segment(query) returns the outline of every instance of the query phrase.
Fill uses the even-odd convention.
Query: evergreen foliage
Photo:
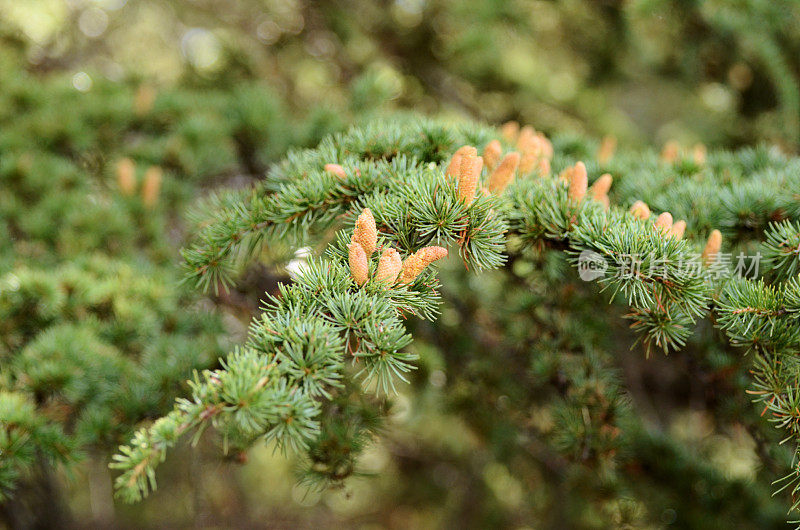
[[[251,479],[279,468],[258,462],[242,471],[208,467],[209,441],[234,461],[246,462],[248,449],[265,443],[293,459],[301,492],[325,491],[324,502],[302,512],[303,522],[399,526],[574,527],[783,528],[800,504],[800,428],[797,354],[800,347],[800,162],[794,157],[800,136],[798,5],[788,0],[577,2],[336,2],[68,2],[48,33],[22,2],[0,2],[0,521],[11,526],[61,527],[59,493],[80,484],[68,510],[91,516],[91,525],[187,524],[182,509],[220,525],[287,524],[300,508],[273,501],[292,487]],[[552,137],[509,123],[499,129],[449,118],[423,119],[420,114],[467,114],[493,123],[513,119],[534,123]],[[112,504],[109,475],[115,478],[118,499],[144,503],[103,516]],[[109,24],[101,36],[89,36],[82,21],[99,13]],[[416,111],[375,120],[372,111],[389,103]],[[217,55],[204,64],[191,48],[198,35]],[[698,140],[729,146],[770,142],[753,148],[708,151]],[[189,463],[177,445],[185,438],[201,445]],[[332,500],[338,490],[356,515],[343,515]],[[660,152],[639,147],[673,138]]]
[[[202,180],[254,174],[309,131],[319,131],[318,113],[289,133],[286,107],[262,85],[239,86],[235,98],[219,92],[178,89],[161,93],[145,85],[135,87],[109,83],[94,85],[100,96],[90,98],[74,89],[66,77],[56,76],[45,83],[15,68],[0,73],[0,243],[0,440],[0,500],[14,499],[14,491],[44,463],[69,465],[117,446],[140,421],[166,413],[194,369],[215,366],[227,343],[219,315],[180,284],[174,261],[175,234],[166,228],[182,218],[186,204]]]
[[[277,296],[266,301],[263,315],[251,325],[249,344],[231,354],[224,367],[196,377],[191,400],[179,400],[174,411],[137,435],[117,458],[119,495],[134,501],[154,486],[154,468],[180,433],[211,423],[239,450],[259,440],[276,440],[281,447],[307,451],[312,443],[313,477],[338,483],[355,469],[328,465],[341,460],[342,442],[325,455],[313,439],[329,438],[335,419],[321,427],[317,416],[327,400],[341,399],[340,386],[360,381],[365,391],[390,391],[416,359],[403,351],[411,339],[398,319],[401,314],[431,317],[438,311],[438,282],[427,272],[407,286],[367,281],[363,286],[345,248],[356,215],[369,207],[380,235],[378,249],[392,247],[407,257],[430,244],[456,247],[465,266],[478,272],[534,255],[566,251],[569,262],[580,266],[582,253],[589,252],[605,261],[607,268],[597,287],[628,307],[633,328],[649,352],[654,346],[668,353],[683,347],[706,318],[711,318],[732,343],[754,351],[750,389],[794,448],[798,442],[795,419],[797,364],[793,361],[800,336],[797,278],[784,281],[794,254],[780,251],[797,239],[795,198],[773,193],[795,179],[794,161],[765,150],[710,154],[707,160],[661,160],[655,154],[619,153],[607,165],[574,163],[594,146],[577,138],[555,138],[551,166],[561,175],[549,176],[541,163],[521,172],[504,193],[463,195],[464,170],[452,172],[447,164],[458,146],[469,144],[483,148],[492,140],[501,140],[504,148],[532,152],[525,131],[511,137],[480,125],[400,116],[358,127],[325,140],[317,149],[294,153],[251,192],[217,201],[222,207],[209,213],[193,247],[185,252],[188,279],[206,289],[229,283],[236,269],[275,239],[303,245],[320,239],[332,241],[324,258],[311,260]],[[559,429],[550,442],[568,461],[613,463],[620,443],[638,443],[637,428],[627,424],[626,401],[600,359],[587,351],[566,380],[565,401],[551,413]],[[772,281],[732,277],[721,252],[719,231],[705,241],[709,225],[724,229],[729,250],[753,249],[765,232],[763,251]],[[687,237],[673,232],[672,216],[651,216],[646,205],[627,211],[635,196],[659,205],[671,198],[675,217],[701,210],[708,218],[687,216]],[[621,184],[611,192],[611,208],[587,186],[609,168]],[[536,157],[550,159],[546,140],[536,140]],[[545,375],[554,358],[543,356],[536,362]],[[641,267],[629,274],[629,256],[642,257]],[[796,485],[797,470],[786,477],[788,486]],[[376,267],[374,258],[368,263],[370,278]],[[325,164],[339,164],[342,173]],[[330,229],[341,229],[331,240]]]

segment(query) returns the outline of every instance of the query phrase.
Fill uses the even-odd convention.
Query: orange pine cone
[[[586,190],[589,182],[589,177],[586,173],[586,166],[581,162],[577,162],[570,175],[569,188],[569,198],[576,202],[580,202],[586,194]]]
[[[356,221],[354,232],[351,241],[360,244],[368,258],[373,253],[377,245],[377,230],[375,220],[369,208],[362,211]]]
[[[629,211],[636,217],[642,220],[647,220],[650,216],[651,212],[647,204],[639,200],[634,203],[631,207]]]
[[[520,175],[526,175],[532,172],[536,168],[538,163],[540,159],[539,155],[533,151],[523,151],[519,165],[519,169]]]
[[[428,246],[430,247],[425,247],[419,251],[423,253],[423,257],[428,264],[443,258],[448,255],[448,251],[446,248],[438,246]]]
[[[135,192],[136,185],[135,164],[130,158],[122,158],[117,165],[117,180],[118,186],[123,195],[132,196]]]
[[[660,230],[665,233],[669,233],[672,227],[673,221],[672,215],[668,212],[662,212],[657,218],[654,225],[655,228]]]
[[[530,125],[526,125],[520,129],[519,135],[517,141],[517,148],[524,153],[530,150],[535,148],[537,144],[535,140],[536,136],[536,132],[534,128]]]
[[[662,161],[669,163],[673,163],[677,160],[679,156],[680,146],[677,141],[673,140],[669,140],[664,146],[661,153],[661,157]]]
[[[578,161],[575,165],[570,173],[569,189],[568,194],[569,198],[579,203],[584,197],[586,195],[588,183],[588,177],[586,168],[583,162]]]
[[[609,191],[613,181],[612,175],[605,173],[595,181],[591,187],[591,193],[594,198],[597,198],[604,195],[607,195]]]
[[[157,166],[152,166],[146,170],[141,191],[143,204],[148,207],[153,207],[158,201],[162,179],[162,169]]]
[[[493,193],[501,193],[513,180],[517,169],[520,163],[520,154],[516,152],[512,152],[505,156],[498,166],[492,173],[489,178],[488,185],[489,190]]]
[[[458,149],[452,156],[445,173],[450,177],[458,179],[460,174],[462,164],[465,157],[469,155],[473,156],[477,156],[477,149],[469,145],[465,145]]]
[[[679,220],[673,224],[670,231],[670,235],[678,239],[682,239],[685,232],[686,226],[686,222],[683,220]]]
[[[540,132],[536,134],[536,137],[541,155],[549,159],[552,159],[554,153],[552,144],[543,133]]]
[[[550,160],[547,158],[540,158],[537,165],[540,176],[545,177],[550,176],[551,169]]]
[[[722,239],[722,233],[716,229],[711,232],[702,254],[702,260],[708,267],[715,262],[721,249]]]
[[[462,160],[461,167],[458,178],[458,192],[459,198],[463,200],[466,204],[471,204],[474,199],[483,164],[482,157],[471,155],[466,155]]]
[[[606,164],[613,156],[616,150],[617,144],[616,137],[609,135],[603,137],[599,148],[597,154],[597,159],[600,164]]]
[[[501,130],[501,134],[507,143],[512,143],[516,142],[519,134],[519,124],[515,121],[509,121],[502,125]]]
[[[399,283],[404,284],[411,283],[421,272],[427,264],[418,251],[418,252],[409,256],[402,262],[402,266]]]
[[[364,285],[368,279],[368,269],[369,271],[367,256],[362,246],[355,242],[351,242],[347,247],[349,252],[348,259],[351,276],[357,285]]]
[[[375,276],[375,281],[383,282],[389,285],[391,285],[395,283],[402,269],[402,261],[399,253],[394,249],[390,248],[385,250],[381,255]]]
[[[496,167],[502,156],[502,146],[498,140],[491,140],[486,146],[483,153],[484,162],[487,168],[491,170]]]
[[[346,173],[344,169],[341,165],[333,163],[329,163],[324,165],[324,169],[325,171],[333,174],[342,179],[346,178]]]
[[[403,262],[399,282],[405,284],[412,282],[422,271],[429,264],[448,255],[448,250],[442,247],[432,246],[423,248],[406,258]]]

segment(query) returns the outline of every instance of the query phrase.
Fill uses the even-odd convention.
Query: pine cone
[[[488,185],[489,190],[493,193],[500,193],[513,181],[515,174],[520,162],[520,154],[516,152],[512,152],[505,156],[498,166],[492,173],[489,178]]]
[[[348,258],[351,275],[356,284],[360,286],[365,284],[368,279],[368,265],[367,256],[363,248],[359,243],[351,242],[348,246],[349,255]]]

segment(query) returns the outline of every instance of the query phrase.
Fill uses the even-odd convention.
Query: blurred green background
[[[495,123],[514,118],[547,131],[575,130],[597,135],[614,134],[623,142],[660,144],[669,139],[729,146],[765,140],[796,149],[800,121],[798,4],[790,0],[636,0],[558,1],[490,0],[473,3],[459,0],[341,1],[302,2],[293,0],[218,2],[213,1],[35,0],[0,2],[5,32],[25,42],[26,68],[37,73],[69,72],[78,86],[90,85],[93,80],[145,79],[158,86],[185,83],[209,86],[230,86],[243,79],[263,79],[296,110],[319,104],[360,109],[381,100],[422,111],[463,113]]]
[[[517,120],[550,134],[614,135],[622,148],[659,147],[669,140],[725,148],[766,143],[795,154],[800,143],[800,3],[789,0],[498,0],[296,1],[0,0],[0,182],[12,192],[0,201],[4,224],[0,269],[6,281],[59,267],[96,255],[121,262],[147,276],[148,286],[180,307],[178,251],[186,237],[185,211],[200,197],[219,186],[244,186],[258,178],[292,146],[312,146],[325,135],[394,108],[494,122]],[[159,492],[138,506],[112,505],[105,456],[85,459],[51,478],[57,485],[45,502],[75,527],[310,527],[410,528],[474,526],[524,527],[542,516],[559,503],[559,492],[544,492],[548,469],[517,474],[505,457],[514,429],[486,416],[464,420],[475,409],[504,412],[504,379],[487,383],[485,402],[473,400],[476,375],[491,372],[480,360],[444,375],[454,361],[437,347],[437,333],[457,343],[464,313],[489,320],[475,300],[445,293],[461,304],[442,315],[443,331],[420,328],[419,350],[427,358],[413,384],[393,400],[389,431],[363,458],[363,470],[377,476],[352,479],[344,489],[315,493],[296,486],[291,462],[265,448],[249,453],[247,467],[221,460],[212,441],[182,449],[162,467]],[[163,394],[144,410],[125,411],[127,421],[85,419],[88,454],[102,454],[128,435],[131,422],[156,417],[194,367],[209,367],[231,342],[240,341],[260,293],[286,278],[284,271],[260,271],[244,278],[241,290],[197,303],[214,317],[200,328],[176,326],[205,347],[164,377]],[[758,499],[769,498],[763,475],[755,487],[757,445],[744,431],[718,432],[708,414],[684,406],[666,421],[663,430],[689,447],[703,473],[738,481]],[[122,156],[135,160],[139,177],[150,164],[166,170],[159,205],[153,212],[115,192],[116,164]],[[741,507],[724,512],[736,522],[738,509],[752,517],[741,526],[768,526],[782,520],[782,503],[752,508],[743,490],[710,480],[683,493],[711,499],[697,509],[713,521],[716,499],[741,499]],[[142,350],[139,343],[174,332],[170,305],[147,314],[115,317],[150,335],[113,343],[125,354]],[[508,303],[503,294],[520,286],[495,277],[482,287],[457,271],[446,272],[498,307]],[[13,353],[17,340],[44,348],[31,337],[17,338],[12,319],[30,319],[8,310],[0,359]],[[622,505],[599,519],[610,524],[639,520],[641,505]],[[599,299],[585,293],[561,309],[591,311]],[[668,508],[649,516],[639,527],[660,527],[672,520]],[[659,359],[642,369],[642,379],[669,370],[669,360]],[[41,326],[67,320],[80,327],[82,317],[66,310]],[[91,331],[119,333],[120,322],[111,319]],[[619,348],[632,365],[644,362],[626,343]],[[540,274],[557,277],[560,264],[549,264]],[[6,372],[0,382],[12,388],[20,382]],[[6,523],[27,510],[6,509]],[[41,506],[41,492],[31,492],[31,507]],[[577,325],[566,320],[551,324],[563,331]],[[638,447],[659,456],[662,446]],[[148,367],[141,363],[136,377],[147,377]],[[582,521],[587,527],[602,526],[596,518]],[[70,413],[46,409],[46,417]],[[16,302],[0,300],[0,310]],[[545,414],[534,421],[553,421]]]

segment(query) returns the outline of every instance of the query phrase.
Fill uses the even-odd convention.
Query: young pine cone
[[[483,153],[484,162],[487,168],[491,170],[495,169],[502,156],[502,146],[498,140],[491,140],[486,146]]]
[[[501,134],[505,140],[509,143],[513,143],[517,140],[519,133],[519,123],[515,121],[509,121],[502,125],[501,130]]]
[[[343,167],[338,164],[330,163],[324,165],[324,170],[335,175],[341,179],[346,178],[346,173]]]
[[[458,178],[458,196],[467,204],[471,204],[474,199],[483,164],[482,157],[471,155],[465,155],[462,159],[461,166]]]
[[[526,175],[532,172],[537,166],[542,159],[537,152],[528,150],[523,152],[519,165],[519,169],[520,175]]]
[[[432,246],[423,248],[406,258],[403,262],[399,282],[405,284],[412,282],[422,271],[429,264],[448,255],[448,250],[442,247]]]
[[[669,140],[664,146],[661,153],[661,157],[662,161],[669,163],[673,163],[677,161],[679,156],[680,146],[677,141],[673,140]]]
[[[136,185],[135,166],[134,162],[129,158],[122,158],[117,165],[117,180],[118,186],[123,195],[132,196],[135,192]]]
[[[612,175],[605,173],[595,181],[591,187],[591,193],[594,198],[596,198],[602,195],[607,195],[610,190],[613,180]]]
[[[354,232],[351,241],[360,244],[368,258],[373,253],[377,244],[377,230],[375,221],[370,209],[364,209],[357,219]]]
[[[375,281],[386,283],[387,285],[391,285],[395,283],[402,269],[402,261],[399,253],[394,249],[390,248],[385,250],[380,257],[378,267],[375,276]]]
[[[598,162],[602,165],[608,163],[613,156],[616,150],[617,142],[616,137],[608,135],[610,136],[604,136],[602,140],[599,148],[597,154],[597,158]]]
[[[670,233],[673,223],[673,219],[672,215],[668,212],[664,212],[658,216],[655,222],[654,227],[664,233]]]
[[[457,150],[452,157],[445,172],[447,176],[458,179],[460,174],[463,160],[466,156],[477,156],[477,149],[466,144]]]
[[[148,207],[153,207],[157,202],[159,197],[162,178],[162,171],[160,167],[156,166],[151,166],[146,172],[144,178],[141,191],[143,204]]]
[[[672,225],[670,232],[670,236],[674,237],[678,239],[682,239],[686,228],[686,222],[683,220],[679,220]]]
[[[721,249],[722,235],[720,231],[715,229],[711,233],[702,254],[702,259],[705,265],[709,266],[715,262]]]
[[[516,152],[512,152],[505,156],[498,166],[494,170],[489,177],[488,184],[489,191],[493,193],[501,193],[513,180],[518,166],[520,162],[520,154]]]
[[[588,183],[588,177],[586,168],[583,162],[577,162],[570,173],[569,189],[568,194],[569,198],[576,202],[580,202],[584,197],[586,195]]]
[[[356,242],[351,242],[347,247],[349,252],[348,255],[348,259],[351,275],[356,284],[360,286],[364,285],[367,281],[369,268],[368,263],[367,256],[362,246]]]
[[[443,258],[448,255],[448,250],[445,248],[437,246],[425,247],[419,251],[423,253],[424,258],[428,264]]]
[[[517,148],[524,153],[538,148],[538,144],[536,137],[536,131],[532,126],[526,125],[521,128],[519,134],[517,141]]]
[[[650,216],[651,212],[647,204],[640,200],[634,203],[631,207],[629,212],[639,219],[643,220],[647,220]]]
[[[608,196],[608,192],[610,189],[613,179],[610,174],[606,173],[601,176],[591,187],[589,191],[591,195],[594,199],[602,204],[607,208],[609,207],[610,203]]]
[[[553,148],[552,143],[543,133],[540,132],[536,134],[536,137],[541,155],[548,159],[552,159],[554,152]]]
[[[550,175],[551,169],[550,160],[547,158],[539,158],[537,166],[538,170],[541,177],[546,177]]]

